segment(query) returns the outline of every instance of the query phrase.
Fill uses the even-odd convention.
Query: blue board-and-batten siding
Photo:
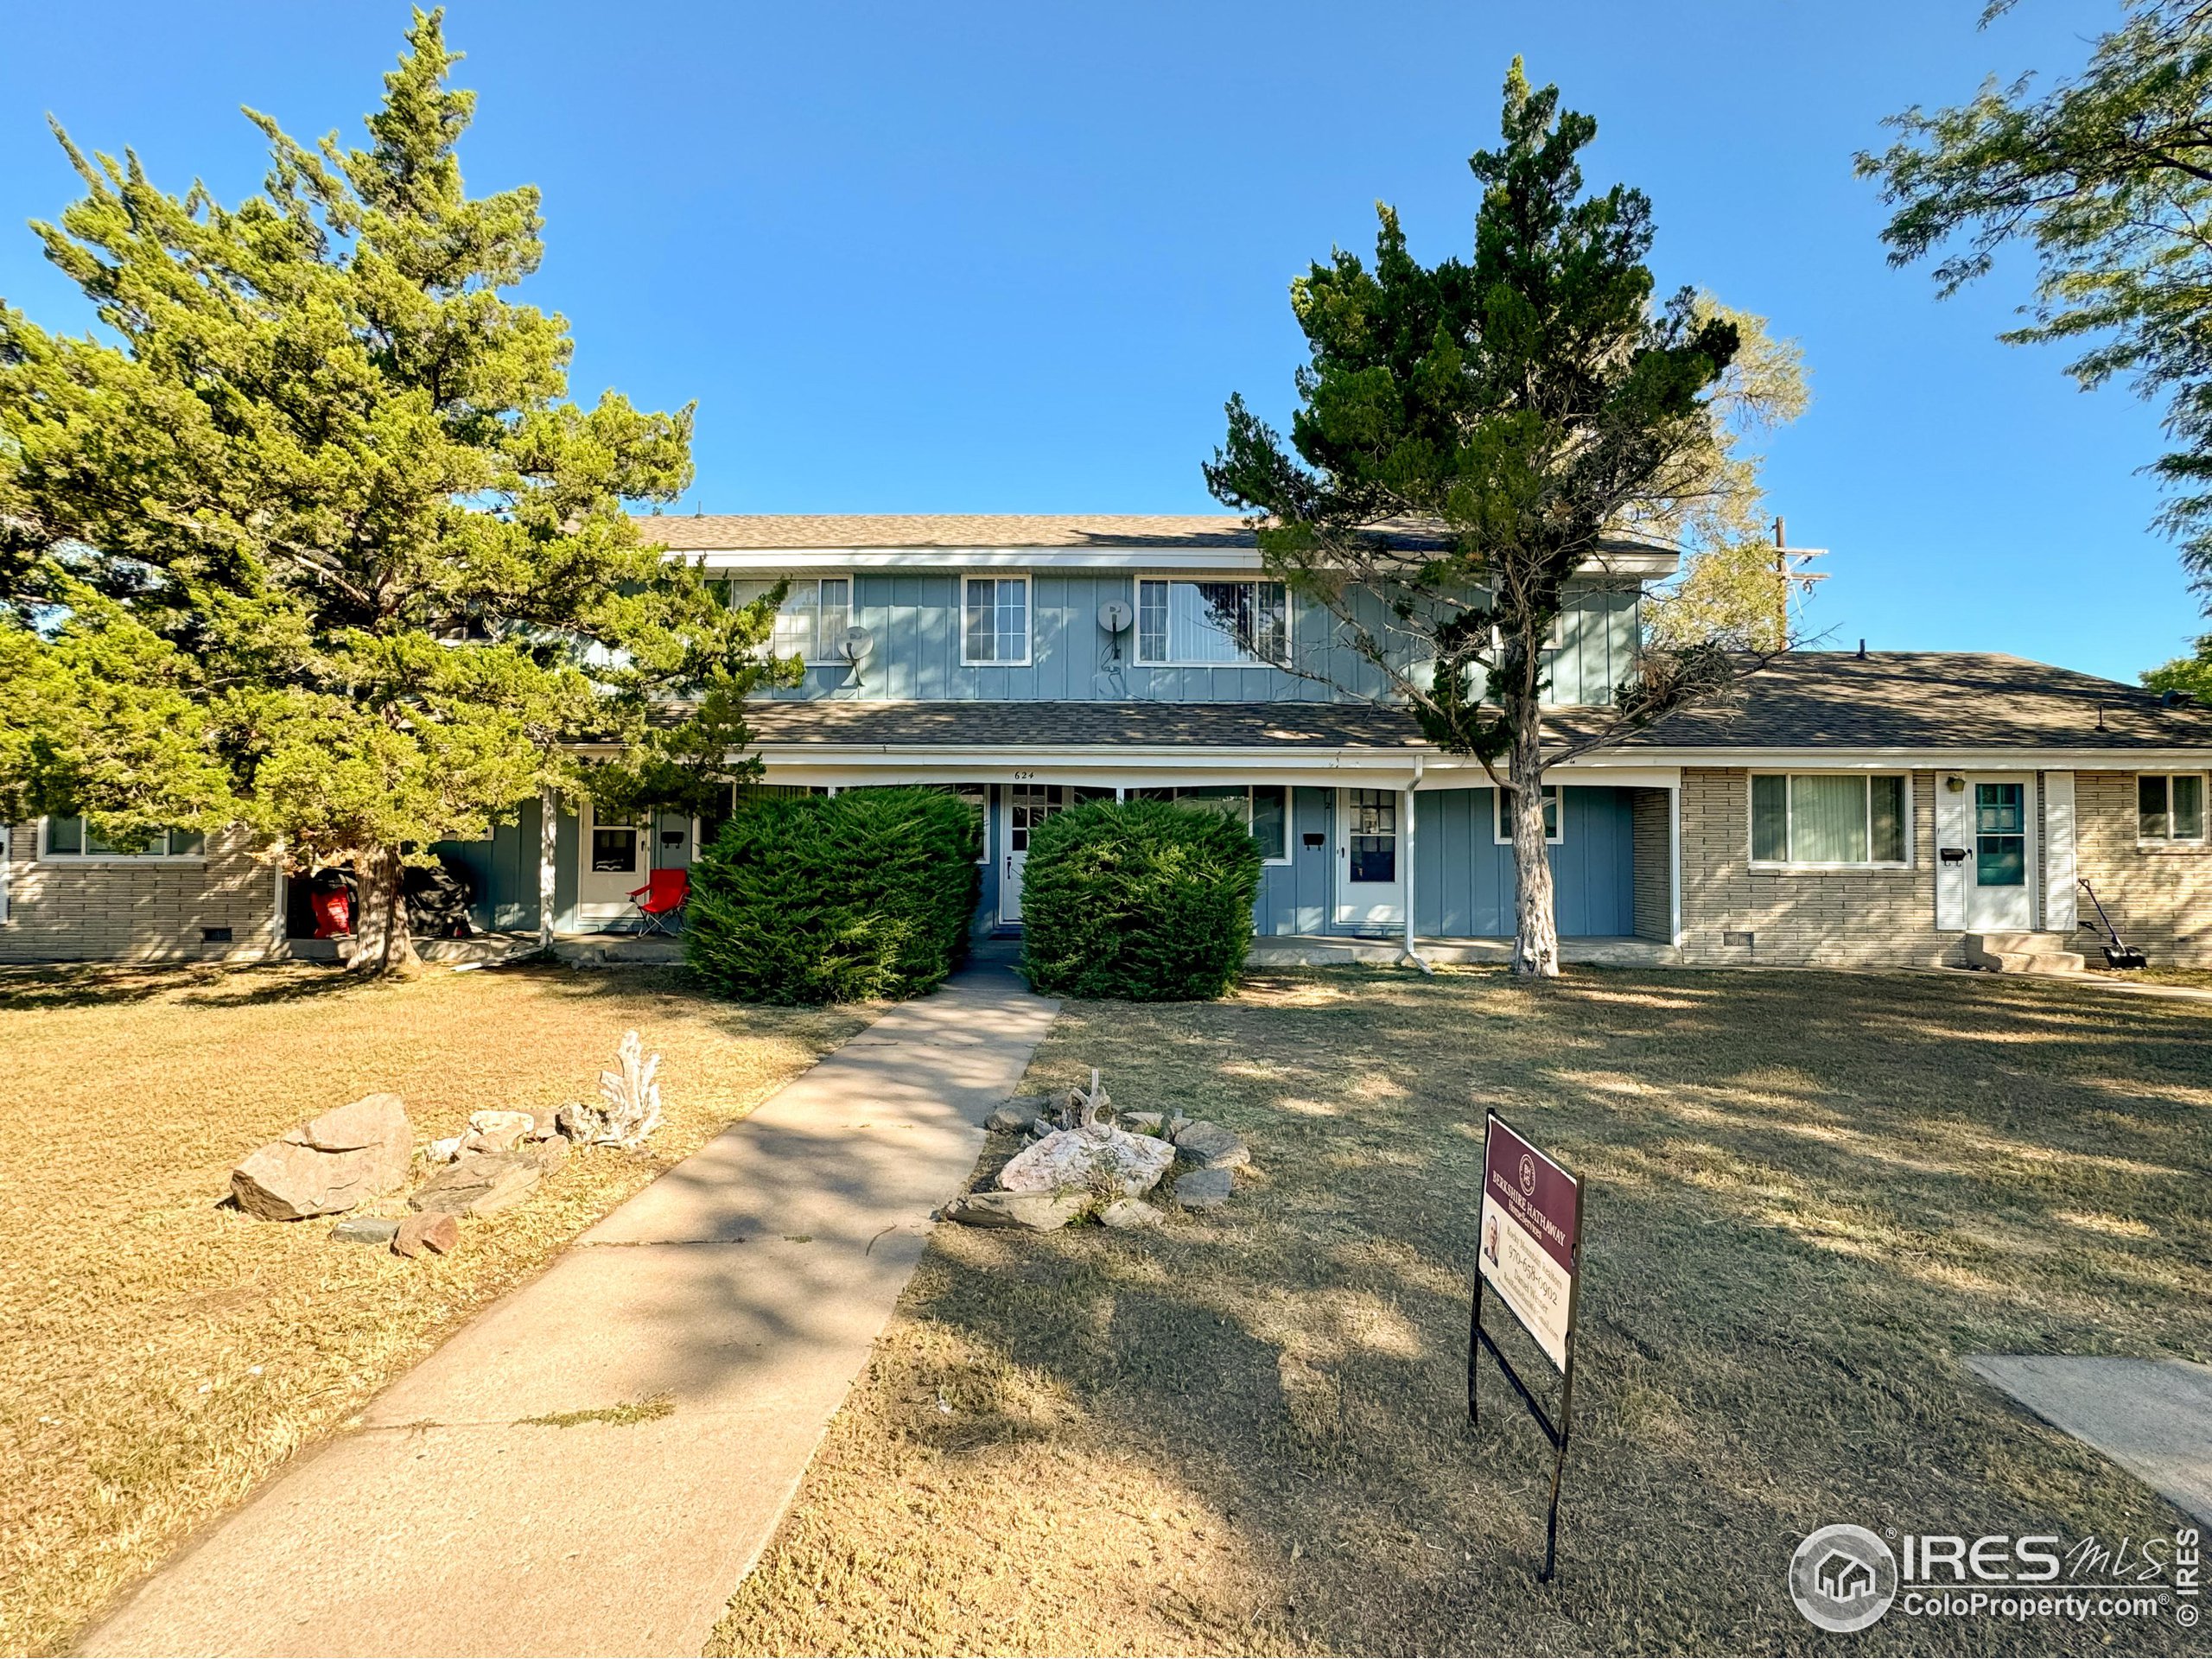
[[[1135,664],[1134,632],[1111,636],[1097,622],[1100,608],[1109,602],[1134,603],[1134,577],[1116,573],[1039,571],[1031,574],[1031,662],[1017,666],[974,666],[961,663],[959,573],[861,573],[854,576],[853,622],[874,634],[874,647],[861,664],[858,686],[842,664],[809,668],[803,684],[764,694],[779,698],[1050,702],[1151,701],[1207,703],[1376,698],[1388,691],[1377,670],[1336,641],[1334,620],[1320,607],[1294,601],[1294,660],[1303,672],[1252,666],[1159,667]],[[1564,704],[1606,702],[1630,665],[1636,639],[1637,593],[1625,586],[1578,586],[1562,624],[1564,645],[1553,658],[1553,702]]]
[[[1415,795],[1414,899],[1417,932],[1432,937],[1497,937],[1513,933],[1516,882],[1512,848],[1496,842],[1494,791],[1477,790],[1423,791]],[[1630,795],[1618,789],[1568,787],[1563,791],[1563,840],[1548,849],[1554,874],[1559,933],[1563,937],[1624,937],[1634,933],[1633,817]]]
[[[1515,880],[1511,847],[1496,843],[1493,791],[1486,789],[1422,791],[1416,794],[1414,855],[1415,929],[1422,937],[1498,938],[1513,932]],[[1548,849],[1555,880],[1558,920],[1561,937],[1624,937],[1634,933],[1633,823],[1630,794],[1618,789],[1570,787],[1564,791],[1564,841]],[[1334,864],[1333,790],[1300,787],[1294,791],[1291,862],[1265,867],[1255,908],[1255,931],[1264,936],[1338,933],[1333,918]],[[1307,835],[1320,836],[1318,848],[1306,845]]]

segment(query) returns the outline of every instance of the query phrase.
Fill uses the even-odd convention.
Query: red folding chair
[[[674,932],[670,920],[679,915],[689,897],[689,874],[685,868],[651,870],[646,885],[628,893],[627,896],[639,918],[639,934]]]

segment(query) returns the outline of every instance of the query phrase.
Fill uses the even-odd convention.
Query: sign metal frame
[[[1480,1353],[1486,1348],[1555,1450],[1548,1508],[1545,1562],[1537,1581],[1548,1584],[1555,1578],[1558,1516],[1565,1457],[1569,1439],[1582,1262],[1582,1224],[1588,1189],[1583,1181],[1539,1149],[1492,1108],[1485,1113],[1483,1189],[1487,1197],[1491,1175],[1491,1146],[1493,1131],[1503,1128],[1532,1154],[1545,1160],[1574,1187],[1573,1225],[1567,1243],[1568,1289],[1559,1402],[1555,1419],[1482,1325],[1486,1274],[1478,1252],[1471,1306],[1467,1365],[1467,1407],[1470,1427],[1478,1425],[1478,1381]],[[1517,1324],[1542,1347],[1543,1337],[1515,1309],[1503,1289],[1497,1297]],[[1482,1211],[1478,1205],[1476,1217],[1479,1227]]]

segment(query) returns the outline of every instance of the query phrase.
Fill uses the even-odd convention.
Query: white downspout
[[[1403,871],[1404,909],[1403,947],[1407,959],[1426,975],[1434,975],[1434,967],[1420,956],[1415,947],[1414,889],[1414,798],[1423,779],[1425,757],[1416,753],[1412,780],[1404,793]]]

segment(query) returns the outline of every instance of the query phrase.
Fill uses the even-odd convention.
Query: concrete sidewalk
[[[87,1639],[88,1654],[389,1655],[696,1655],[778,1523],[828,1422],[859,1373],[923,1249],[931,1211],[961,1190],[984,1143],[983,1119],[1012,1093],[1057,1009],[999,965],[976,965],[932,996],[894,1009],[584,1235],[543,1277],[493,1306],[372,1403],[361,1424],[289,1471],[159,1573]],[[674,1408],[654,1421],[533,1426],[520,1420],[604,1410],[658,1398]]]

